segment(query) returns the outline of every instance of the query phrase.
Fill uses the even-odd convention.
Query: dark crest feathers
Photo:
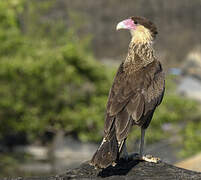
[[[135,16],[130,18],[135,22],[133,23],[136,23],[142,25],[151,31],[152,33],[153,38],[157,37],[156,36],[157,33],[158,35],[157,29],[154,23],[153,23],[149,20],[143,17]]]

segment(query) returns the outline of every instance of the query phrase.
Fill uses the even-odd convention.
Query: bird
[[[131,39],[128,49],[128,53],[126,58],[120,65],[115,76],[111,89],[110,89],[106,108],[104,130],[104,137],[99,147],[93,156],[90,162],[91,165],[97,168],[106,168],[111,165],[115,166],[120,158],[129,158],[126,148],[126,140],[130,131],[131,131],[132,127],[137,126],[141,128],[141,134],[139,150],[139,158],[149,161],[150,157],[143,156],[144,148],[144,142],[145,132],[151,121],[155,110],[161,103],[164,95],[165,87],[165,75],[160,62],[156,57],[153,45],[155,39],[158,33],[156,26],[151,21],[144,17],[138,16],[134,16],[117,23],[116,30],[124,29],[130,31]]]

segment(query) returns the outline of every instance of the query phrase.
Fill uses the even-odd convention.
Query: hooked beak
[[[116,27],[116,30],[125,29],[126,29],[126,27],[123,22],[122,20],[122,22],[118,23]]]
[[[116,27],[116,30],[123,29],[135,30],[136,29],[136,25],[134,23],[132,19],[127,19],[125,20],[124,20],[118,23]]]

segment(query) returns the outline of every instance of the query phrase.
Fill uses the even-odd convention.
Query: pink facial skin
[[[136,29],[136,25],[135,25],[133,20],[131,19],[127,19],[123,21],[123,25],[124,23],[125,25],[128,29],[131,29],[135,30]]]
[[[135,25],[133,20],[131,19],[128,19],[124,20],[119,23],[118,24],[116,28],[117,30],[121,29],[125,29],[134,30],[136,29],[136,25]]]

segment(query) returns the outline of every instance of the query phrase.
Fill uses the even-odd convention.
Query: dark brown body
[[[153,50],[152,44],[147,43],[140,44],[136,44],[131,41],[127,58],[120,66],[115,77],[112,87],[110,91],[107,105],[105,122],[104,131],[104,138],[100,146],[94,155],[91,161],[92,165],[104,168],[108,166],[117,161],[121,152],[126,139],[131,128],[134,125],[140,126],[141,128],[146,129],[149,125],[156,107],[161,103],[163,97],[165,86],[164,74],[160,62],[155,58]]]
[[[155,109],[161,102],[163,96],[164,88],[164,75],[159,61],[156,60],[151,63],[137,71],[132,72],[128,74],[124,71],[123,62],[120,66],[116,76],[112,87],[110,93],[107,106],[107,112],[104,131],[106,136],[110,130],[114,120],[117,119],[114,124],[115,125],[117,140],[120,141],[126,137],[131,125],[135,124],[144,127],[142,128],[147,128],[151,120],[153,113]],[[128,122],[131,121],[131,123]]]

